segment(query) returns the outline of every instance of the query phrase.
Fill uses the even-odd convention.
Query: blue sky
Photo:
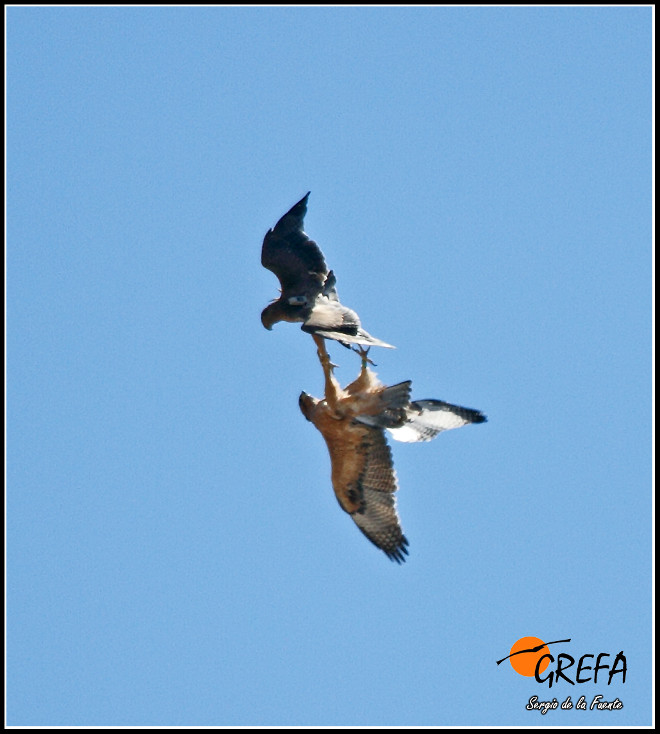
[[[651,656],[652,12],[651,8],[294,8],[12,8],[7,10],[7,723],[14,726],[167,725],[642,725],[651,723]],[[298,410],[298,393],[322,394],[322,377],[312,340],[291,323],[263,330],[259,311],[278,294],[276,278],[259,264],[264,232],[310,189],[306,227],[337,274],[339,294],[372,334],[398,346],[372,355],[384,383],[413,379],[413,397],[437,398],[483,410],[490,421],[444,434],[430,444],[392,446],[400,485],[398,507],[411,548],[407,564],[393,564],[363,537],[333,497],[326,444]],[[554,653],[627,655],[627,681],[542,684],[495,663],[523,636],[570,641]],[[622,700],[620,711],[526,711],[533,697]],[[340,381],[352,381],[360,364],[354,354],[330,345]]]

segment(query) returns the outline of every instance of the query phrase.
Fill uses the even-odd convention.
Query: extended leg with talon
[[[361,357],[361,367],[360,372],[355,380],[349,385],[344,390],[350,394],[361,394],[368,390],[375,380],[377,383],[376,375],[368,369],[368,364],[375,365],[368,357],[369,348],[361,347],[353,347],[353,350]]]
[[[333,375],[333,370],[336,366],[331,362],[325,346],[325,338],[314,334],[312,336],[317,346],[317,354],[324,373],[325,383],[325,397],[328,403],[333,406],[336,405],[339,398],[340,387]]]
[[[312,336],[317,346],[317,354],[323,368],[324,372],[331,371],[337,366],[330,361],[330,358],[325,345],[325,340],[324,338],[314,334]]]
[[[378,366],[368,357],[369,350],[370,352],[370,347],[365,348],[363,345],[359,345],[352,348],[360,357],[362,361],[362,369],[365,369],[367,364],[374,366]]]

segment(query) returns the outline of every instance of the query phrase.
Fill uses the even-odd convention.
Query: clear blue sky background
[[[637,725],[651,722],[651,111],[651,8],[14,8],[7,10],[7,193],[8,724],[15,725]],[[399,347],[372,354],[383,382],[413,379],[413,394],[482,409],[490,422],[444,434],[431,444],[394,444],[402,522],[410,543],[409,561],[398,567],[368,542],[335,503],[326,444],[297,408],[301,389],[320,396],[323,382],[312,340],[291,323],[263,330],[259,312],[277,293],[276,278],[259,264],[265,230],[310,189],[306,227],[337,274],[339,293],[371,333]],[[521,636],[572,641],[552,649],[574,655],[625,652],[628,679],[546,687],[497,663]],[[527,700],[600,695],[625,704],[619,712],[526,712]],[[342,383],[355,378],[360,360],[338,345],[330,348]]]

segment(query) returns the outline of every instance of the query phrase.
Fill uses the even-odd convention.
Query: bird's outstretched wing
[[[333,488],[341,507],[348,513],[365,536],[391,559],[399,563],[405,560],[408,542],[402,531],[396,508],[396,493],[398,486],[390,449],[382,429],[352,423],[349,430],[344,429],[335,439],[324,434],[331,455]]]
[[[395,440],[402,442],[413,442],[430,441],[443,431],[460,427],[472,423],[482,423],[487,420],[486,416],[478,410],[454,405],[438,400],[429,399],[425,400],[412,401],[405,409],[402,421],[396,422],[396,414],[390,417],[386,415],[366,416],[358,416],[356,420],[370,426],[379,426],[388,429]]]
[[[307,209],[308,192],[302,199],[289,210],[265,236],[262,247],[261,261],[263,266],[274,273],[280,282],[282,292],[285,297],[311,295],[311,303],[323,289],[328,271],[324,256],[317,243],[309,238],[303,229],[304,219]]]

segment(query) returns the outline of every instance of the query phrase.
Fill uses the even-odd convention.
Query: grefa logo
[[[533,677],[537,683],[547,684],[549,688],[562,681],[572,686],[590,683],[610,686],[614,682],[626,683],[627,663],[623,650],[613,655],[605,652],[583,654],[576,660],[576,656],[554,648],[554,655],[548,646],[570,643],[570,638],[547,643],[536,637],[523,637],[516,641],[510,651],[509,655],[496,662],[498,666],[508,659],[515,672],[523,676]],[[542,714],[558,708],[565,710],[617,710],[623,708],[623,704],[618,698],[614,701],[604,701],[601,694],[593,696],[591,703],[582,695],[574,705],[569,695],[561,705],[555,697],[552,701],[539,702],[537,696],[532,696],[526,706],[527,710],[540,710]]]

